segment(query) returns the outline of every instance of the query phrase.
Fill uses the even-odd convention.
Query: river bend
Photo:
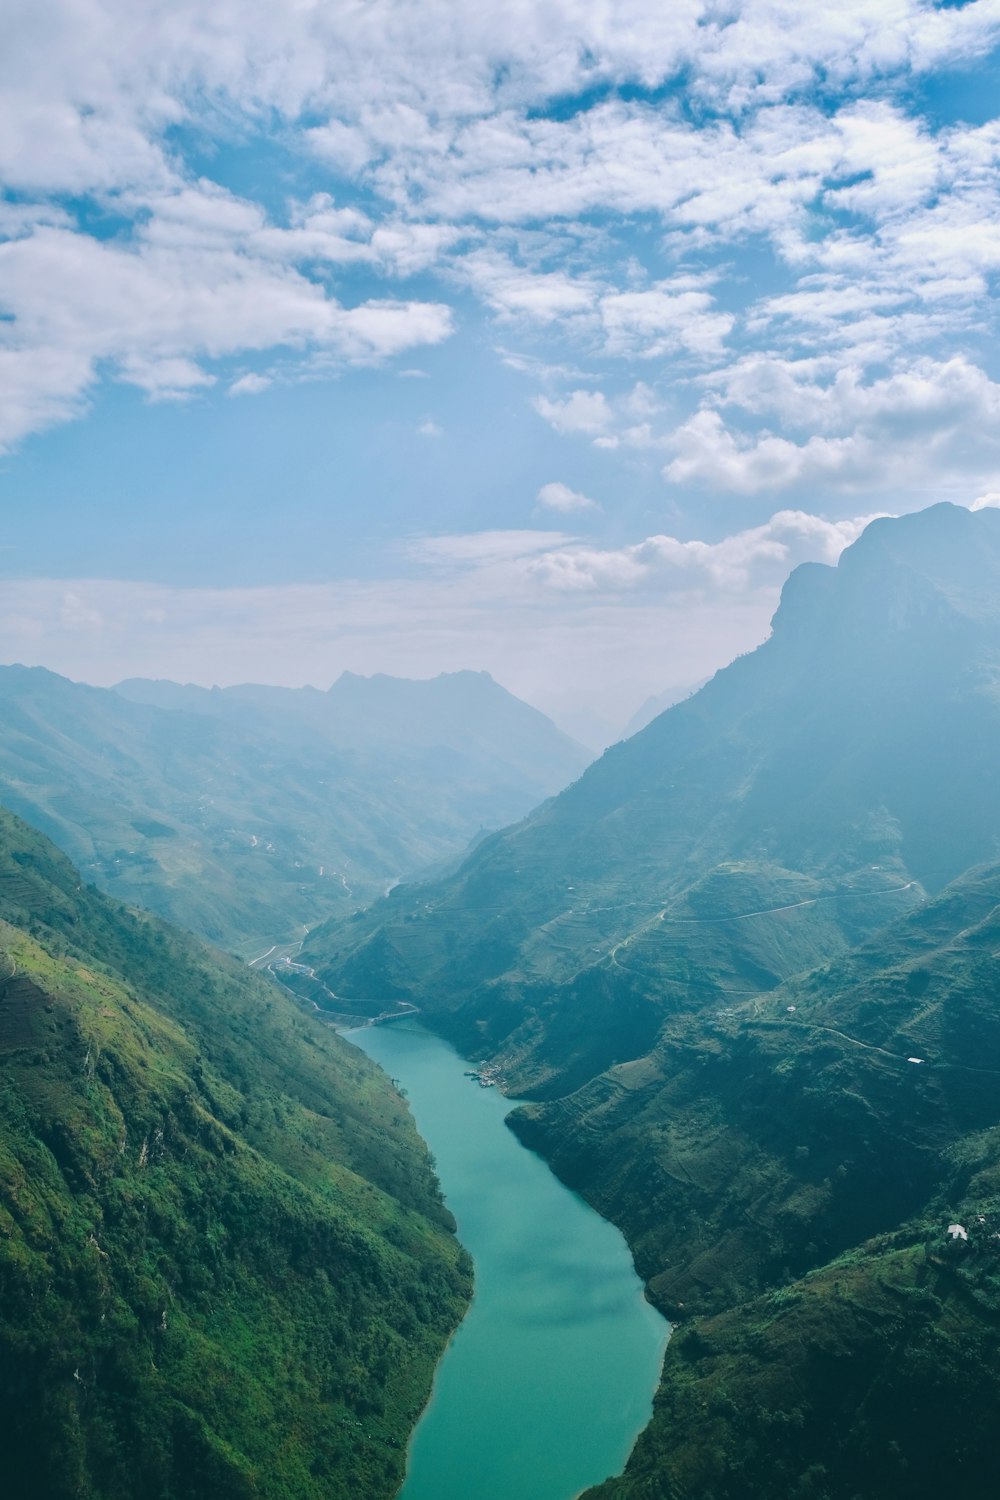
[[[419,1130],[434,1154],[445,1198],[457,1221],[459,1236],[475,1262],[475,1293],[471,1308],[440,1363],[430,1401],[411,1439],[408,1473],[399,1500],[571,1500],[585,1488],[622,1469],[636,1437],[649,1418],[668,1333],[667,1324],[646,1301],[623,1236],[557,1180],[542,1160],[522,1146],[503,1122],[512,1101],[462,1075],[468,1066],[447,1043],[411,1021],[347,1032],[347,1036],[405,1088]]]

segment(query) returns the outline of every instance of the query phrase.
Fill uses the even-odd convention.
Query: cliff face
[[[421,1143],[398,1094],[363,1057],[295,1008],[279,989],[153,918],[136,916],[85,887],[69,862],[15,818],[0,813],[0,1391],[5,1417],[5,1483],[9,1493],[55,1500],[132,1500],[136,1497],[390,1497],[401,1480],[405,1439],[429,1389],[433,1366],[469,1295],[468,1271]]]

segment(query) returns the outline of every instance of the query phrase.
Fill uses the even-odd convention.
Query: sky
[[[1000,502],[1000,391],[995,285],[1000,258],[1000,1],[846,0],[825,8],[781,0],[510,0],[502,7],[446,0],[6,0],[0,83],[0,657],[104,685],[133,674],[219,684],[250,680],[326,687],[344,669],[412,676],[481,668],[594,743],[614,733],[649,694],[697,681],[765,637],[782,581],[799,561],[833,562],[873,515],[906,513],[942,499],[973,506]]]

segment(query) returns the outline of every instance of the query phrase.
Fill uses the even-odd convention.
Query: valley
[[[949,1483],[957,1462],[973,1500],[990,1497],[1000,1298],[1000,780],[1000,515],[942,507],[869,527],[833,569],[807,565],[788,579],[771,638],[603,757],[524,819],[343,914],[312,922],[308,904],[247,938],[242,965],[96,893],[47,844],[7,816],[3,945],[12,962],[0,1006],[13,1083],[6,1179],[8,1354],[29,1350],[26,1414],[58,1423],[90,1490],[53,1472],[52,1495],[117,1500],[137,1479],[113,1454],[146,1431],[165,1470],[209,1464],[222,1495],[257,1492],[263,1453],[307,1389],[278,1371],[316,1367],[301,1330],[331,1328],[322,1390],[268,1495],[312,1496],[301,1455],[313,1451],[326,1494],[394,1495],[437,1359],[470,1302],[470,1249],[484,1278],[413,1441],[405,1500],[464,1500],[473,1482],[493,1499],[569,1500],[582,1486],[593,1500],[925,1499]],[[117,1415],[106,1403],[124,1357],[153,1361],[169,1395],[169,1430],[144,1406]],[[233,1342],[259,1382],[251,1409],[195,1398]],[[563,1210],[536,1207],[530,1180],[572,1205],[573,1240],[615,1238],[614,1262],[589,1271],[557,1246]],[[55,1408],[40,1395],[55,1325],[72,1324],[73,1369]],[[619,1285],[638,1322],[585,1316],[594,1277]],[[88,1266],[80,1326],[67,1289],[39,1324],[32,1310],[40,1277],[61,1289]],[[504,1427],[544,1445],[523,1473],[482,1455],[504,1450]],[[555,1355],[546,1330],[550,1322],[598,1339],[599,1352]],[[467,1247],[461,1250],[415,1120],[434,1150]],[[270,1281],[247,1215],[280,1247],[280,1277]],[[548,1287],[515,1316],[517,1298],[556,1247]],[[226,1352],[212,1344],[220,1286],[245,1286],[217,1330]],[[207,1152],[222,1196],[194,1196]],[[561,1392],[573,1400],[539,1425],[531,1414]],[[181,1254],[190,1221],[214,1249]],[[674,1329],[649,1417],[666,1318]],[[264,1345],[246,1332],[270,1297]],[[81,1418],[75,1370],[94,1385]],[[614,1388],[614,1430],[596,1417]],[[97,1308],[116,1315],[106,1344]],[[353,1062],[360,1047],[386,1071]]]
[[[503,1123],[511,1101],[465,1076],[466,1063],[444,1042],[409,1020],[344,1033],[405,1088],[416,1125],[433,1151],[446,1202],[456,1217],[459,1236],[475,1262],[474,1302],[439,1366],[430,1404],[414,1433],[401,1500],[436,1500],[443,1495],[476,1495],[481,1500],[572,1500],[587,1484],[621,1469],[638,1433],[648,1423],[668,1327],[646,1300],[622,1237],[557,1180],[534,1152],[524,1150]]]
[[[6,0],[0,74],[0,1500],[994,1500],[1000,1365],[1000,337],[1000,0],[515,0]]]
[[[484,841],[452,875],[396,888],[387,902],[309,933],[303,956],[339,996],[377,992],[421,1006],[422,1019],[470,1055],[496,1061],[521,1099],[510,1125],[603,1214],[623,1228],[654,1303],[676,1324],[653,1417],[624,1474],[594,1491],[595,1497],[929,1495],[947,1484],[958,1451],[970,1493],[987,1497],[997,1299],[996,1263],[1000,1015],[997,751],[1000,731],[1000,521],[944,507],[870,527],[834,570],[804,567],[788,581],[770,641],[605,756],[573,787],[518,826]],[[948,1223],[984,1225],[974,1248],[948,1240]],[[964,747],[961,770],[949,775],[954,744]]]

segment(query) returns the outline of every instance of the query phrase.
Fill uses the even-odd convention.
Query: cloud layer
[[[714,543],[656,535],[625,549],[597,548],[565,532],[518,530],[423,537],[410,543],[392,578],[250,589],[187,589],[112,580],[23,580],[0,587],[0,624],[10,657],[102,684],[133,674],[222,683],[258,680],[326,685],[344,668],[420,676],[471,666],[488,668],[506,685],[552,712],[599,704],[612,722],[624,722],[643,699],[669,681],[697,681],[764,637],[786,574],[801,560],[835,561],[869,518],[830,523],[804,513],[785,510],[763,524]]]
[[[265,389],[262,382],[381,362],[450,336],[455,292],[467,291],[499,326],[573,349],[594,385],[534,392],[536,409],[562,435],[615,445],[663,444],[668,487],[694,483],[741,495],[764,489],[853,489],[877,464],[892,401],[905,419],[908,384],[951,385],[989,380],[982,339],[992,331],[991,282],[1000,262],[1000,123],[929,118],[911,100],[940,70],[980,66],[1000,42],[1000,0],[943,8],[924,0],[848,0],[827,14],[783,0],[624,1],[611,11],[588,0],[522,1],[497,13],[453,0],[381,0],[364,7],[298,5],[291,0],[150,0],[138,9],[122,0],[14,0],[4,54],[0,165],[12,197],[0,208],[1,442],[75,416],[102,376],[136,384],[153,399],[194,397],[220,383],[237,395]],[[639,365],[670,398],[658,425],[614,420],[623,367]],[[225,151],[258,143],[279,156],[266,202],[226,184]],[[987,444],[967,459],[940,412],[931,433],[943,480],[979,480],[996,458]],[[757,288],[740,261],[755,245],[770,258],[769,289]],[[875,471],[872,488],[906,483],[907,461]],[[795,422],[810,401],[824,429],[800,436]],[[850,396],[867,391],[882,411],[874,416]],[[411,292],[412,278],[431,275],[436,290]],[[232,370],[238,357],[275,367]]]

